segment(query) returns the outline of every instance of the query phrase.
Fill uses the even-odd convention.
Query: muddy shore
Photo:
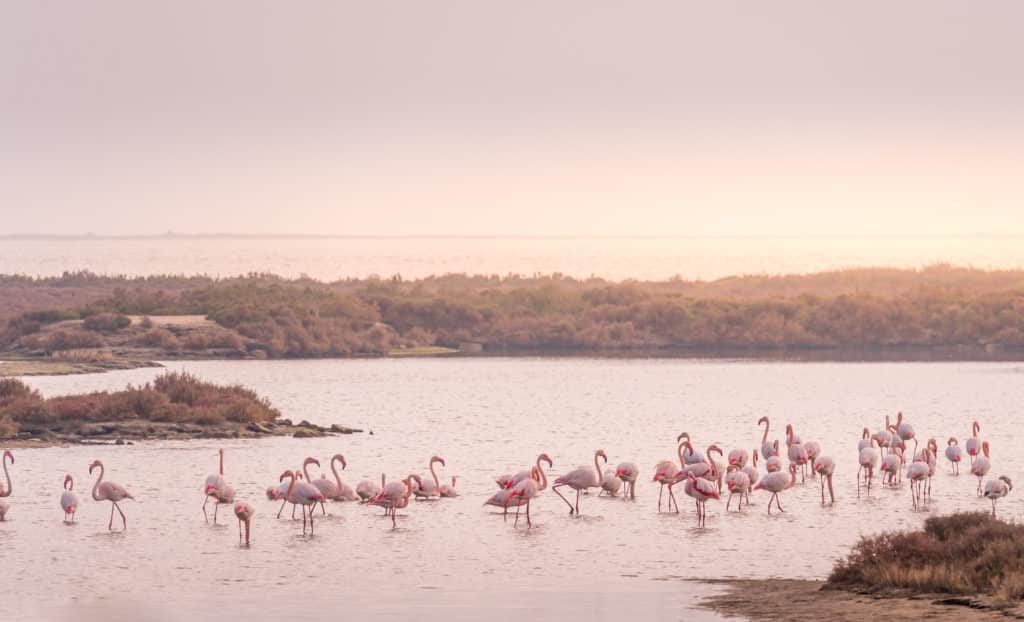
[[[975,622],[1014,619],[1024,619],[1024,609],[1004,609],[990,599],[946,594],[908,594],[895,591],[882,593],[858,593],[834,589],[823,589],[826,584],[822,581],[772,579],[768,580],[728,580],[707,582],[724,588],[723,592],[705,599],[700,606],[728,617],[740,617],[755,621],[768,620],[786,622],[818,622],[825,620],[836,622],[860,622],[864,620],[883,619],[889,622],[928,620],[943,622]]]

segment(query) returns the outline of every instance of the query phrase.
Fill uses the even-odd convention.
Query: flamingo
[[[635,488],[636,482],[639,477],[640,470],[636,463],[628,462],[624,462],[617,465],[614,476],[618,478],[624,483],[625,487],[623,494],[624,501],[628,496],[631,499],[635,499]]]
[[[669,503],[668,508],[670,512],[674,503],[676,506],[676,511],[678,514],[678,506],[675,500],[671,486],[675,482],[677,477],[685,463],[683,451],[685,446],[690,441],[680,442],[677,448],[677,454],[679,462],[678,467],[672,460],[662,460],[656,464],[654,476],[651,481],[660,483],[658,505],[658,511],[661,512],[661,508],[662,496],[665,486],[669,484]]]
[[[508,488],[526,479],[532,477],[533,472],[533,467],[520,471],[509,477],[508,481],[504,487]],[[537,458],[534,466],[539,470],[546,487],[546,476],[543,470],[542,462],[546,462],[549,469],[554,465],[548,453],[540,453]]]
[[[60,503],[65,515],[64,522],[74,522],[74,516],[80,502],[78,496],[73,490],[74,483],[71,474],[66,474],[64,482],[64,491],[61,496]],[[67,519],[70,514],[70,521]]]
[[[766,469],[767,472],[778,472],[782,470],[783,464],[781,457],[779,454],[779,442],[777,438],[772,444],[773,451],[772,455],[768,456],[765,461]]]
[[[239,522],[239,541],[241,546],[242,540],[242,528],[243,522],[245,527],[245,545],[249,547],[250,541],[250,535],[251,519],[255,512],[254,508],[246,502],[240,502],[234,506],[234,512]]]
[[[801,470],[801,483],[805,482],[806,472],[806,467],[808,463],[808,455],[806,449],[800,441],[800,438],[794,433],[792,424],[787,424],[786,428],[787,448],[789,461],[799,466]]]
[[[915,438],[915,432],[913,426],[903,421],[903,412],[898,412],[896,427],[896,431],[898,435],[904,442],[909,441]]]
[[[829,456],[818,456],[814,463],[814,471],[820,476],[821,484],[821,502],[823,506],[825,502],[824,493],[825,485],[827,481],[830,498],[830,503],[834,505],[834,493],[832,481],[835,469],[835,461]]]
[[[873,472],[879,463],[879,452],[874,447],[878,440],[877,435],[869,439],[869,445],[859,451],[858,462],[859,460],[858,479],[858,499],[860,496],[860,491],[861,473],[864,472],[864,479],[867,489],[867,494],[870,495],[870,490],[873,479]]]
[[[368,479],[361,480],[356,487],[356,493],[359,498],[361,503],[365,503],[378,494],[385,485],[385,474],[381,473],[381,482],[379,486],[374,482]]]
[[[858,441],[858,445],[857,449],[858,453],[864,449],[870,447],[872,438],[867,427],[864,427],[862,433],[861,439]],[[878,440],[876,435],[875,439]]]
[[[698,464],[704,460],[704,456],[694,451],[692,445],[690,445],[684,450],[683,457],[686,465]],[[690,436],[686,431],[677,435],[677,443],[683,441],[690,442],[691,440]]]
[[[751,453],[751,463],[745,466],[741,469],[748,477],[751,487],[757,483],[760,477],[758,469],[758,450],[754,449]],[[749,505],[749,487],[746,495],[746,499]]]
[[[816,441],[804,441],[802,444],[806,451],[806,456],[811,468],[811,472],[812,478],[816,473],[816,460],[821,454],[821,445]]]
[[[885,476],[883,482],[895,487],[901,482],[901,469],[904,462],[904,450],[900,447],[893,447],[889,453],[883,457],[880,470]]]
[[[716,487],[712,481],[702,478],[698,478],[692,472],[687,474],[683,492],[695,499],[698,519],[698,526],[703,528],[706,524],[706,503],[708,499],[721,499]]]
[[[926,457],[926,462],[928,466],[928,477],[925,489],[925,496],[931,499],[931,490],[932,480],[937,471],[937,465],[938,447],[937,442],[934,438],[930,438],[927,445],[929,451]]]
[[[439,493],[441,497],[448,498],[453,498],[458,496],[458,493],[456,489],[456,476],[451,476],[451,485],[445,484],[441,484]]]
[[[750,485],[750,479],[746,472],[744,472],[738,464],[730,464],[727,468],[727,473],[725,479],[726,486],[729,492],[729,496],[727,502],[726,511],[728,512],[733,494],[739,494],[738,510],[742,510],[742,506],[744,495],[749,493]]]
[[[754,490],[767,490],[772,493],[768,505],[768,514],[771,515],[771,506],[772,500],[774,500],[780,512],[784,512],[779,501],[779,494],[783,491],[791,487],[795,484],[797,466],[791,463],[789,470],[788,477],[786,472],[778,471],[772,473],[766,474],[756,486],[754,486]]]
[[[999,499],[1008,495],[1013,488],[1013,484],[1009,477],[1001,476],[998,479],[990,480],[985,484],[983,496],[984,496],[992,501],[992,516],[995,517],[996,513],[996,503]]]
[[[604,481],[598,460],[599,456],[607,462],[607,456],[603,449],[595,451],[594,460],[594,472],[587,467],[581,466],[556,479],[551,489],[566,502],[570,509],[570,515],[574,513],[579,517],[579,497],[581,491],[591,488],[600,487]],[[576,491],[576,502],[575,507],[560,493],[559,488],[568,486]]]
[[[214,497],[215,503],[214,525],[217,523],[217,515],[220,503],[233,503],[235,495],[234,487],[225,480],[224,475],[224,449],[218,449],[219,461],[219,474],[208,475],[204,490],[204,502],[203,507],[204,517],[208,523],[209,519],[206,509],[206,505],[209,499]]]
[[[981,442],[978,436],[978,432],[981,430],[980,425],[976,420],[972,422],[972,436],[967,439],[965,443],[967,452],[970,457],[972,464],[977,456],[979,455],[981,447]]]
[[[306,516],[308,508],[310,536],[314,534],[314,523],[313,519],[315,506],[319,502],[323,508],[324,496],[315,486],[306,481],[300,480],[295,472],[289,470],[282,473],[280,478],[283,482],[286,477],[291,479],[288,490],[283,498],[297,506],[301,505],[303,509],[303,536],[306,532]],[[304,467],[312,460],[308,457],[305,462]]]
[[[5,450],[0,460],[3,465],[4,474],[6,479],[6,489],[0,482],[0,521],[6,520],[6,515],[10,507],[9,503],[3,500],[4,497],[9,497],[13,489],[11,479],[7,467],[7,461],[10,460],[11,465],[15,464],[13,455],[9,450]]]
[[[416,481],[417,486],[422,486],[421,478],[418,475],[412,474],[406,478],[397,482],[390,482],[383,487],[381,492],[369,502],[384,507],[386,511],[386,515],[390,514],[394,529],[396,526],[396,515],[397,509],[401,509],[407,507],[409,499],[413,491],[413,486],[412,482]]]
[[[425,481],[419,480],[423,482],[412,490],[417,499],[427,499],[440,496],[440,487],[439,480],[434,467],[435,463],[439,463],[443,466],[446,466],[444,459],[435,455],[430,458],[429,465],[429,470],[432,478]]]
[[[982,478],[989,472],[991,465],[989,453],[989,445],[987,441],[983,441],[981,444],[982,455],[978,455],[974,460],[971,466],[971,473],[978,477],[978,485],[977,492],[980,497],[982,494]]]
[[[513,486],[509,491],[509,497],[506,505],[512,502],[516,502],[516,515],[514,527],[518,525],[519,512],[520,505],[525,505],[526,509],[527,528],[532,528],[532,523],[530,515],[530,505],[533,498],[542,490],[540,468],[535,466],[531,468],[532,473],[531,477],[520,481]]]
[[[311,477],[308,472],[308,465],[315,464],[319,469],[320,463],[315,457],[307,457],[304,461],[302,467],[302,472],[307,482],[300,482],[300,484],[307,483],[319,492],[321,497],[319,502],[322,510],[322,514],[326,515],[325,502],[328,494],[324,491],[324,487],[334,493],[337,493],[334,482],[321,478],[321,482]],[[305,492],[309,492],[309,489],[299,488]]]
[[[730,451],[728,455],[728,465],[735,465],[741,468],[747,465],[748,459],[748,454],[746,450],[741,448],[737,448]]]
[[[330,464],[331,470],[334,476],[337,490],[336,494],[330,499],[334,501],[355,501],[359,499],[358,495],[352,487],[342,481],[335,466],[335,462],[340,462],[344,471],[347,467],[347,462],[342,454],[336,454],[332,456]],[[325,480],[327,475],[321,474],[321,480]]]
[[[122,517],[123,525],[123,529],[126,529],[126,518],[124,513],[119,506],[119,502],[125,499],[135,499],[121,484],[110,481],[103,482],[105,469],[103,463],[99,460],[94,460],[89,467],[89,472],[91,475],[94,469],[99,468],[99,475],[92,490],[92,498],[97,501],[109,501],[112,503],[110,519],[108,526],[108,530],[112,530],[113,513],[115,508]]]
[[[288,493],[291,483],[282,481],[276,488],[271,488],[267,490],[267,496],[273,500],[282,500],[282,504],[276,516],[279,520],[284,508],[289,502],[293,505],[291,519],[295,520],[296,503],[289,497]],[[295,480],[302,480],[302,473],[294,472]],[[272,489],[274,497],[270,497]]]
[[[894,436],[890,430],[891,427],[889,415],[885,415],[885,426],[874,435],[877,441],[880,450],[885,450],[881,453],[887,453],[892,444]]]
[[[770,423],[767,416],[763,416],[758,421],[759,426],[763,423],[765,424],[765,428],[762,439],[761,448],[761,453],[766,460],[778,454],[778,445],[777,441],[771,444],[768,440],[768,436],[770,428]]]
[[[926,454],[931,451],[925,448],[921,460],[914,460],[907,468],[906,474],[910,483],[913,502],[913,506],[916,510],[920,507],[922,500],[922,488],[928,476],[929,470]]]
[[[617,496],[618,492],[622,488],[623,482],[616,474],[615,470],[608,466],[604,471],[602,478],[601,489],[598,494],[598,497],[605,493],[612,497]]]
[[[526,471],[521,471],[512,476],[508,476],[509,483],[489,498],[484,504],[503,508],[503,519],[507,521],[507,511],[509,507],[519,507],[527,502],[521,497],[512,498],[511,492],[515,485],[532,477],[536,473],[540,478],[540,490],[546,489],[548,485],[548,480],[541,463],[546,462],[549,468],[553,467],[553,462],[547,453],[541,453],[537,458],[535,466]]]
[[[705,459],[698,463],[692,464],[684,468],[673,483],[677,483],[683,480],[690,474],[700,478],[704,478],[715,483],[720,490],[723,475],[721,465],[712,458],[711,453],[716,452],[721,456],[723,452],[717,445],[712,444],[707,448]]]
[[[947,442],[947,447],[945,451],[945,455],[947,459],[951,464],[952,472],[953,475],[959,475],[959,467],[962,457],[961,449],[958,444],[958,440],[954,437],[950,437]]]

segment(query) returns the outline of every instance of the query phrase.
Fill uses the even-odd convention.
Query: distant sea
[[[0,237],[0,273],[50,276],[77,270],[126,275],[201,274],[223,277],[255,272],[269,272],[288,277],[304,275],[324,280],[375,275],[418,278],[449,273],[498,274],[560,273],[576,277],[655,280],[677,277],[688,279],[714,279],[732,275],[802,273],[845,268],[879,266],[916,268],[940,262],[990,269],[1024,269],[1024,236],[990,236],[908,237],[485,237],[246,237],[234,236],[78,237]]]

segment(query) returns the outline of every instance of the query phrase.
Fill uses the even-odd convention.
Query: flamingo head
[[[900,410],[897,415],[897,424],[898,426],[901,422],[902,423],[903,418],[903,414]]]
[[[285,478],[289,478],[296,479],[296,474],[290,470],[286,470],[281,474],[279,478],[279,482],[283,482]]]
[[[769,424],[769,420],[767,416],[763,416],[757,421],[758,425],[761,425],[762,423],[767,424]]]
[[[314,464],[318,467],[320,467],[320,463],[319,462],[316,458],[312,457],[308,457],[304,460],[303,464],[303,468],[310,464]]]
[[[545,453],[543,453],[538,456],[537,462],[544,461],[548,464],[549,468],[553,468],[553,462],[551,458]]]
[[[347,463],[343,455],[339,454],[335,454],[332,458],[332,462],[335,460],[341,461],[340,462],[342,466],[342,470],[345,470],[347,467]]]
[[[268,487],[266,490],[266,495],[268,499],[272,501],[278,499],[278,493],[276,487]]]
[[[690,435],[686,432],[681,432],[677,437],[677,443],[683,440],[684,438],[688,443],[690,440]]]
[[[599,456],[603,458],[605,463],[607,463],[608,459],[607,455],[603,449],[600,449],[595,452],[595,457]]]
[[[73,490],[73,480],[71,474],[66,474],[64,481],[64,489],[69,490]]]
[[[982,450],[985,456],[985,457],[989,457],[989,446],[988,441],[983,441],[982,444]]]
[[[436,462],[440,463],[442,466],[446,466],[445,460],[441,457],[436,455],[431,457],[430,462],[432,464]]]
[[[91,474],[95,468],[102,468],[102,462],[99,460],[95,460],[90,464],[89,469],[89,473]],[[5,452],[5,457],[7,456],[6,455],[10,452]],[[13,462],[13,457],[12,459],[12,464]]]
[[[972,434],[973,436],[977,436],[977,434],[980,430],[980,425],[977,420],[976,420],[972,422]]]
[[[9,450],[4,450],[2,458],[5,460],[9,458],[12,465],[13,463],[14,465],[14,457],[11,451]]]
[[[717,444],[713,444],[708,447],[707,451],[708,453],[712,452],[716,452],[720,456],[724,455],[722,450]]]
[[[949,437],[947,444],[949,446],[954,446],[958,445],[958,440],[954,437]]]
[[[1009,490],[1011,490],[1012,492],[1013,486],[1012,482],[1010,478],[1006,476],[1000,476],[998,479],[1002,480],[1008,486]]]
[[[870,437],[870,433],[868,428],[864,426],[862,433],[862,439],[867,439]]]

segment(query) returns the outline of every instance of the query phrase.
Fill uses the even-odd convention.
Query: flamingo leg
[[[280,517],[286,504],[287,504],[287,500],[285,499],[282,503],[282,504],[277,515],[277,519],[280,519]]]
[[[726,508],[728,513],[733,494],[730,492],[729,496],[727,500],[727,506]]]
[[[112,530],[112,523],[115,504],[112,502],[110,518],[110,520],[108,523],[108,530]]]
[[[311,505],[309,512],[310,532],[311,537],[314,533],[314,517],[315,505]]]
[[[516,512],[514,524],[514,528],[517,527],[520,510],[520,506],[518,504],[516,507]]]
[[[125,515],[117,503],[115,502],[113,505],[117,510],[121,517],[123,522],[123,529],[126,529],[126,517]]]
[[[779,496],[777,493],[775,496],[776,505],[778,509],[780,512],[784,512],[784,511],[781,505]]]
[[[209,517],[208,517],[206,508],[209,497],[207,494],[204,499],[204,502],[202,507],[204,515],[206,522],[209,522]]]
[[[245,545],[248,546],[250,545],[251,521],[251,519],[247,519],[245,522]]]
[[[527,499],[526,510],[526,516],[527,524],[528,528],[532,528],[532,522],[530,516],[530,505],[531,501]]]
[[[564,484],[557,484],[552,487],[552,491],[556,493],[569,507],[570,511],[571,516],[573,512],[573,507],[571,503],[562,495],[559,489]],[[670,493],[671,495],[671,488]]]
[[[580,490],[576,490],[576,499],[575,510],[577,517],[579,514],[579,506]]]
[[[658,509],[659,514],[661,511],[662,497],[664,489],[664,483],[661,483],[661,484],[659,488]]]
[[[217,515],[219,508],[220,503],[218,500],[215,504],[215,507],[214,520],[213,522],[215,526],[217,523]]]
[[[860,498],[861,480],[862,479],[861,474],[864,469],[861,466],[858,470],[857,476],[858,494],[858,498]],[[866,474],[864,478],[865,480],[866,478]]]
[[[828,486],[830,497],[830,503],[834,504],[834,494],[832,476],[831,472],[828,476]]]
[[[241,546],[242,543],[242,522],[240,519],[238,522],[239,538],[239,542]]]

